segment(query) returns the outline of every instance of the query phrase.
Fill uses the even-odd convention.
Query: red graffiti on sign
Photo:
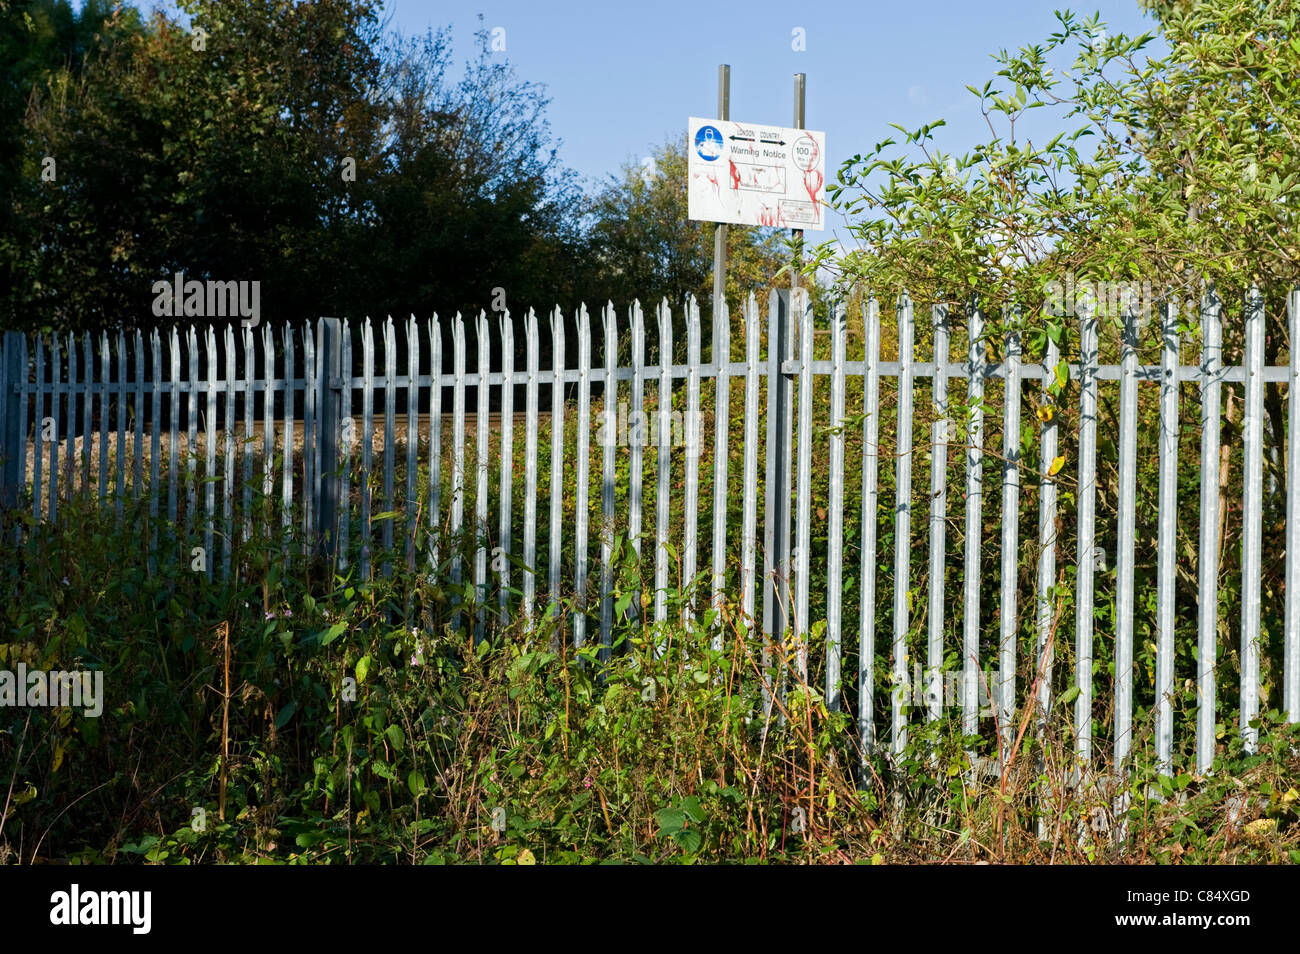
[[[823,185],[823,177],[820,171],[813,170],[805,173],[803,178],[804,186],[810,197],[814,205],[815,215],[818,220],[820,217],[820,207],[817,196]]]

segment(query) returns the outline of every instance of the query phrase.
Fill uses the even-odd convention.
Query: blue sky
[[[792,125],[792,78],[797,71],[807,74],[806,126],[827,132],[827,179],[832,182],[841,162],[893,134],[891,122],[911,128],[942,118],[949,124],[937,134],[942,151],[960,154],[989,137],[988,129],[966,85],[982,86],[998,68],[990,54],[1044,40],[1058,25],[1053,11],[1066,5],[1042,0],[876,2],[835,0],[806,4],[764,1],[623,3],[606,0],[560,3],[538,0],[388,0],[389,27],[411,35],[449,24],[458,62],[472,55],[481,12],[485,28],[504,28],[505,56],[523,79],[544,84],[552,101],[548,113],[553,134],[563,141],[561,160],[589,180],[602,181],[627,161],[638,163],[652,145],[685,128],[688,116],[715,116],[717,64],[731,64],[731,118],[758,123]],[[1134,0],[1097,0],[1072,10],[1081,16],[1100,13],[1112,33],[1143,33],[1155,26]],[[792,50],[792,30],[803,28],[807,50]]]

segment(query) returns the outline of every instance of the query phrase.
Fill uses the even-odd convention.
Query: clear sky
[[[661,0],[657,2],[509,0],[387,0],[390,27],[410,35],[449,24],[458,62],[472,55],[481,12],[485,28],[503,27],[506,57],[522,79],[544,84],[552,101],[548,113],[553,134],[563,141],[561,160],[587,179],[602,180],[628,160],[638,164],[652,145],[683,129],[689,116],[715,117],[718,63],[731,65],[731,119],[791,126],[793,74],[807,74],[806,127],[827,132],[827,181],[833,181],[841,162],[893,134],[891,122],[911,128],[943,117],[949,125],[937,134],[943,151],[960,154],[988,137],[988,129],[966,85],[983,86],[997,68],[990,54],[1045,40],[1058,24],[1053,11],[1067,7],[1052,0],[893,0],[824,0],[815,4],[763,0]],[[1080,17],[1099,12],[1113,33],[1137,34],[1154,28],[1135,0],[1093,0],[1089,6],[1072,8]],[[792,49],[795,28],[803,29],[806,50]]]

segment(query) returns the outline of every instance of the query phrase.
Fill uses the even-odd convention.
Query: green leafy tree
[[[447,30],[392,45],[385,57],[383,91],[388,110],[383,147],[383,172],[368,188],[369,284],[398,306],[423,301],[443,311],[493,309],[497,288],[506,292],[506,306],[515,314],[531,306],[543,311],[560,303],[567,311],[576,305],[574,282],[580,270],[578,220],[581,198],[572,173],[562,167],[544,115],[549,102],[538,85],[519,80],[511,67],[488,52],[487,33],[480,29],[478,56],[466,64],[465,76],[455,84],[446,80],[452,54]]]
[[[42,175],[58,172],[45,164],[46,154],[27,155],[28,138],[24,124],[35,89],[52,81],[60,88],[80,77],[88,58],[98,50],[122,42],[141,31],[141,21],[135,10],[118,6],[106,0],[87,0],[77,10],[66,0],[0,0],[0,322],[18,314],[31,288],[36,264],[30,253],[37,243],[33,221],[19,213],[19,207],[43,204]]]
[[[828,194],[851,219],[860,247],[841,259],[843,281],[894,290],[909,288],[917,298],[962,297],[976,291],[993,315],[1004,305],[1021,305],[1026,318],[1038,315],[1046,287],[1068,272],[1093,280],[1166,278],[1177,297],[1198,297],[1203,282],[1213,282],[1226,299],[1257,283],[1267,292],[1280,292],[1296,280],[1296,206],[1300,167],[1294,104],[1300,91],[1300,38],[1295,4],[1269,0],[1210,0],[1196,4],[1147,0],[1170,52],[1158,60],[1146,55],[1156,35],[1108,36],[1103,22],[1058,12],[1059,29],[1043,42],[996,55],[1001,68],[983,88],[969,87],[989,125],[990,138],[962,156],[947,154],[940,145],[941,120],[886,140],[847,161]],[[1054,113],[1059,123],[1047,139],[1032,140],[1023,133],[1031,109]],[[819,266],[834,260],[836,249],[824,244],[812,261]],[[1069,68],[1051,67],[1073,49]]]
[[[578,194],[571,175],[559,166],[545,126],[545,97],[484,50],[458,83],[446,79],[451,53],[444,33],[412,44],[385,38],[375,4],[360,0],[298,4],[283,0],[189,1],[189,24],[157,12],[137,31],[112,40],[100,30],[78,72],[67,62],[33,78],[21,131],[21,190],[7,207],[18,224],[6,260],[20,275],[6,319],[12,324],[81,327],[152,321],[153,282],[182,270],[188,278],[261,281],[261,313],[283,318],[490,309],[498,287],[508,292],[507,305],[569,303],[576,274]],[[40,180],[43,156],[57,158],[57,180]]]
[[[42,153],[56,157],[60,176],[20,211],[39,233],[30,311],[49,324],[76,326],[151,321],[152,282],[179,270],[191,277],[262,281],[262,311],[290,315],[330,300],[337,289],[329,264],[339,249],[339,224],[354,216],[353,197],[338,171],[344,155],[355,158],[359,177],[378,164],[373,146],[383,114],[364,94],[376,85],[378,62],[372,51],[380,31],[373,6],[341,1],[307,5],[251,0],[239,3],[190,2],[191,30],[157,12],[141,33],[96,51],[79,80],[62,71],[36,90],[28,117],[28,166]]]

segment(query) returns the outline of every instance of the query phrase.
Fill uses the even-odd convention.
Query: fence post
[[[1019,554],[1019,531],[1020,473],[1021,365],[1022,343],[1019,331],[1013,330],[1007,334],[1004,364],[1004,428],[1002,478],[1001,574],[999,614],[998,690],[994,704],[1001,738],[999,757],[1003,770],[1015,736],[1017,643],[1019,638],[1019,622],[1017,606]],[[1006,314],[1019,324],[1019,311],[1009,310]]]
[[[792,567],[795,586],[793,619],[795,639],[797,676],[801,685],[806,685],[808,675],[807,636],[810,629],[808,576],[811,545],[811,486],[814,376],[812,367],[813,355],[813,315],[810,299],[804,291],[796,290],[792,297],[798,344],[798,399],[797,490],[794,498],[798,503],[795,519],[796,533]]]
[[[1197,730],[1197,773],[1208,774],[1212,768],[1216,749],[1216,680],[1219,560],[1217,547],[1219,515],[1218,492],[1218,472],[1220,448],[1222,352],[1221,303],[1211,285],[1202,296],[1200,315],[1203,337],[1201,356],[1201,417],[1200,552],[1198,557]],[[1288,561],[1292,551],[1288,545]]]
[[[319,552],[326,557],[332,567],[337,564],[337,521],[339,497],[339,447],[341,414],[342,334],[340,319],[322,317],[318,323],[317,350],[318,369],[317,426],[315,438],[320,447],[319,496],[316,509],[317,519],[316,530]]]
[[[26,337],[21,331],[5,331],[3,360],[0,364],[0,405],[3,409],[3,431],[0,435],[0,457],[3,461],[3,471],[0,480],[0,511],[16,508],[25,481],[23,444],[26,438],[26,416],[20,413],[22,406],[18,385],[26,383]]]
[[[978,733],[979,708],[980,603],[984,421],[983,407],[987,349],[983,336],[983,320],[978,301],[971,298],[968,315],[968,409],[966,447],[965,519],[962,678],[963,733],[969,737]]]
[[[891,688],[891,753],[900,756],[907,744],[907,706],[911,704],[913,687],[909,681],[909,642],[911,609],[910,588],[912,494],[914,344],[914,307],[909,295],[905,289],[897,300],[896,316],[898,333],[898,385],[896,431],[894,532],[894,556],[893,631],[891,649],[894,684]]]
[[[1092,723],[1095,575],[1097,569],[1096,522],[1099,335],[1096,317],[1090,305],[1080,311],[1079,364],[1079,390],[1078,481],[1076,571],[1076,627],[1075,660],[1076,685],[1075,718],[1077,773],[1073,777],[1080,782],[1089,769],[1092,746]]]
[[[879,354],[880,325],[878,301],[869,293],[864,306],[863,452],[860,572],[860,630],[858,682],[858,715],[861,744],[861,776],[865,781],[868,756],[875,746],[874,702],[876,606],[876,562],[879,500],[878,477],[879,453]]]
[[[1290,431],[1288,439],[1286,481],[1287,509],[1285,568],[1283,706],[1289,722],[1300,722],[1300,592],[1300,524],[1296,512],[1300,505],[1300,495],[1297,491],[1297,483],[1300,479],[1300,432],[1296,429],[1300,421],[1300,347],[1292,346],[1288,372],[1288,396]],[[1292,290],[1288,296],[1288,323],[1292,342],[1300,342],[1300,290]]]
[[[789,614],[790,472],[790,446],[792,438],[791,391],[792,380],[785,375],[782,365],[790,350],[790,294],[783,290],[773,293],[770,303],[768,346],[768,410],[766,504],[764,539],[767,557],[764,609],[764,633],[777,647],[783,644]],[[770,707],[771,701],[765,688],[765,703]],[[764,663],[768,662],[766,649]]]
[[[1160,389],[1160,411],[1158,491],[1157,584],[1157,642],[1155,687],[1155,723],[1157,770],[1164,775],[1173,775],[1173,721],[1177,524],[1178,491],[1179,387],[1177,376],[1180,357],[1180,337],[1177,325],[1177,304],[1167,301],[1160,309],[1162,350]]]
[[[1138,311],[1136,303],[1128,302],[1125,306],[1121,344],[1118,483],[1116,616],[1114,662],[1114,762],[1117,775],[1131,749],[1133,688],[1134,682],[1133,657],[1135,592],[1134,588],[1137,436]]]
[[[1259,691],[1260,645],[1263,479],[1262,469],[1263,453],[1262,436],[1264,385],[1264,301],[1257,287],[1252,286],[1246,300],[1244,414],[1242,427],[1243,465],[1243,497],[1241,631],[1241,684],[1239,708],[1240,726],[1247,753],[1255,754],[1258,742],[1258,728],[1250,724],[1259,714]]]

